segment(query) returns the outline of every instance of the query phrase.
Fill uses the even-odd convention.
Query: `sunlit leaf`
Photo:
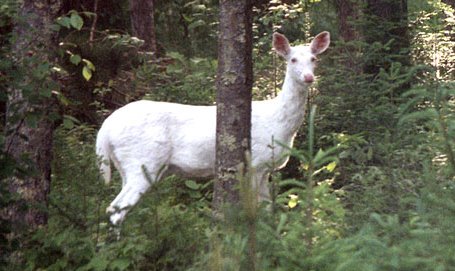
[[[288,207],[292,209],[293,208],[295,208],[298,204],[298,196],[293,194],[291,194],[290,196],[289,194],[290,200],[288,202]]]
[[[92,72],[91,69],[90,69],[86,66],[84,66],[82,70],[82,74],[85,80],[88,81],[90,80],[92,76]]]
[[[90,70],[95,71],[96,69],[94,64],[90,61],[86,59],[82,59],[82,60],[85,64]]]
[[[307,163],[302,163],[301,166],[302,169],[306,171],[307,170],[309,169],[309,164]]]
[[[333,172],[336,167],[337,163],[335,161],[330,163],[326,166],[326,168],[329,172]]]

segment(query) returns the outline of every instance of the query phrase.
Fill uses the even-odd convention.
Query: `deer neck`
[[[309,85],[298,82],[286,75],[283,85],[282,90],[276,98],[277,102],[277,106],[275,114],[276,120],[282,132],[283,140],[292,140],[302,123],[304,119],[308,94],[308,89]]]

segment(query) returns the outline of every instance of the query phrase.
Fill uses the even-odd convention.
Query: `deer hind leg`
[[[114,200],[105,211],[110,215],[110,220],[113,225],[117,225],[121,224],[129,210],[134,206],[135,206],[143,194],[146,193],[150,186],[152,181],[155,181],[157,174],[148,173],[146,178],[146,174],[142,171],[135,174],[126,175],[123,181],[123,186],[121,191]]]

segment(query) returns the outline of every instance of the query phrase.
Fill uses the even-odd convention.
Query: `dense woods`
[[[378,270],[455,270],[455,3],[448,0],[324,0],[216,1],[212,0],[30,1],[0,0],[0,270]],[[141,99],[197,105],[229,104],[218,110],[220,127],[216,134],[232,137],[236,141],[219,141],[227,149],[217,152],[219,180],[204,181],[169,176],[150,188],[119,228],[111,226],[105,210],[121,189],[121,176],[115,171],[110,185],[103,184],[98,168],[99,159],[95,153],[95,138],[102,122],[114,111],[127,103]],[[272,173],[269,179],[271,201],[258,203],[249,183],[254,170],[244,152],[250,149],[250,100],[270,100],[279,94],[284,77],[285,63],[272,48],[272,33],[281,32],[295,45],[309,42],[321,31],[330,31],[331,47],[317,59],[316,80],[309,89],[306,119],[289,150],[291,158],[286,167]],[[214,212],[219,201],[236,204],[220,212]],[[243,175],[231,170],[238,163],[243,163]],[[281,142],[271,140],[269,149],[281,147]]]

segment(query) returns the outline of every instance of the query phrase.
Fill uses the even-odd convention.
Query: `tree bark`
[[[131,14],[130,14],[132,30],[132,34],[140,39],[144,40],[144,44],[142,45],[141,49],[157,54],[156,37],[155,33],[154,14],[154,0],[129,0]]]
[[[393,42],[390,46],[390,51],[387,53],[392,57],[392,61],[397,61],[405,66],[409,66],[410,61],[409,52],[410,42],[408,30],[408,19],[407,0],[367,0],[365,12],[367,16],[367,22],[364,34],[365,39],[367,43],[372,44],[378,42],[384,45],[393,39]],[[389,68],[375,59],[365,65],[364,72],[373,75],[379,74],[380,68],[388,69]]]
[[[358,19],[358,6],[355,0],[335,0],[336,10],[337,8],[338,22],[338,28],[340,37],[345,41],[352,41],[358,38],[359,34],[354,25],[353,22]]]
[[[362,65],[358,65],[359,60],[352,56],[360,55],[356,52],[360,50],[356,45],[350,42],[360,39],[360,34],[358,29],[355,24],[359,18],[359,4],[357,0],[335,0],[336,9],[337,13],[338,25],[338,29],[341,40],[345,42],[342,46],[338,46],[339,54],[346,56],[344,59],[340,60],[344,66],[348,70],[359,74],[362,70]]]
[[[57,90],[58,86],[51,76],[52,59],[51,52],[55,52],[56,32],[49,29],[60,8],[60,2],[56,0],[52,1],[46,0],[24,0],[20,7],[14,32],[16,39],[13,49],[16,69],[21,76],[20,80],[11,84],[8,94],[6,122],[6,132],[5,151],[8,157],[15,160],[17,168],[15,175],[7,180],[10,193],[17,196],[17,200],[1,211],[11,223],[13,231],[18,232],[24,229],[34,229],[47,223],[47,214],[46,210],[50,186],[51,170],[53,122],[49,116],[53,110],[52,91]]]
[[[252,5],[250,0],[220,0],[220,14],[217,83],[217,117],[216,140],[216,175],[217,179],[214,186],[214,193],[213,204],[215,209],[219,209],[224,203],[238,204],[239,198],[237,174],[240,166],[246,164],[246,154],[251,148],[251,92],[253,80],[252,59]]]

